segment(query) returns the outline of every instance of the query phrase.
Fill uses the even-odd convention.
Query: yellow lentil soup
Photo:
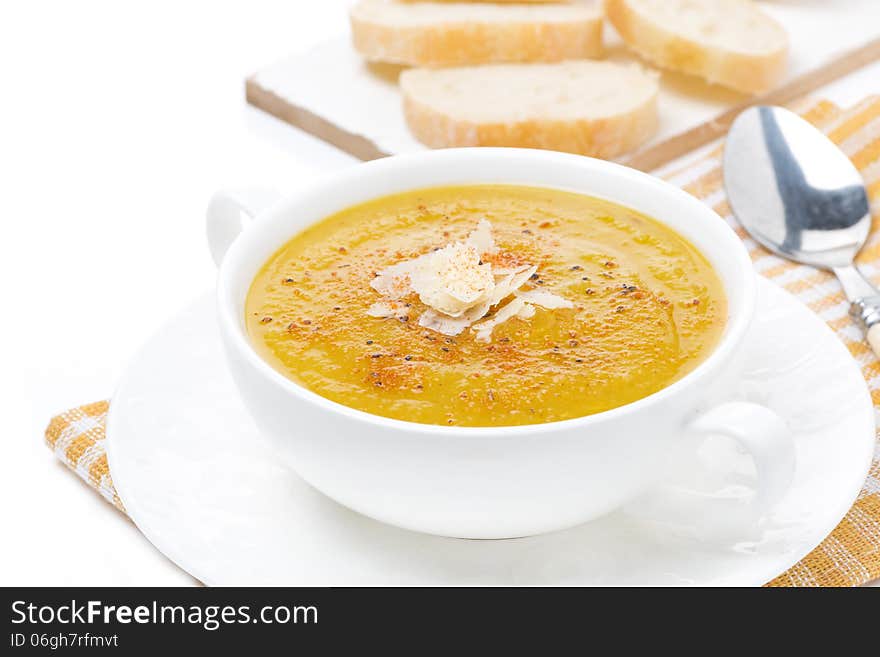
[[[726,319],[726,300],[720,280],[704,256],[682,236],[658,222],[614,203],[563,191],[516,186],[480,185],[425,189],[382,198],[344,210],[317,223],[292,238],[265,263],[254,280],[246,300],[246,327],[256,350],[272,366],[297,383],[326,398],[372,414],[420,423],[465,426],[505,426],[551,422],[595,414],[641,399],[680,379],[705,359],[719,341]],[[419,325],[419,317],[428,309],[416,293],[400,299],[404,311],[383,319],[367,314],[379,296],[370,283],[383,269],[464,239],[483,218],[491,224],[497,249],[494,264],[526,263],[538,267],[522,289],[552,292],[571,303],[551,310],[537,306],[530,317],[516,316],[495,327],[488,342],[470,329],[452,337]]]

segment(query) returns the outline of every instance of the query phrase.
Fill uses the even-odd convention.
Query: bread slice
[[[564,151],[609,159],[638,147],[655,133],[658,123],[657,106],[658,84],[655,75],[634,64],[626,65],[600,61],[580,60],[551,64],[501,64],[441,69],[413,69],[402,72],[400,79],[406,119],[412,133],[423,143],[433,148],[475,146],[524,147]]]
[[[351,9],[350,16],[354,46],[367,60],[422,67],[437,67],[502,62],[551,62],[572,59],[598,57],[602,52],[602,12],[596,3],[580,1],[569,4],[497,4],[454,2],[403,2],[392,0],[362,0]]]
[[[606,14],[625,42],[646,59],[664,68],[696,75],[709,81],[747,93],[758,93],[771,89],[784,74],[788,53],[788,38],[784,29],[750,0],[605,0]]]

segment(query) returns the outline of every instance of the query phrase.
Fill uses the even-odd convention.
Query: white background
[[[243,79],[267,63],[345,30],[347,0],[263,0],[212,2],[154,0],[150,2],[5,0],[0,11],[0,290],[3,306],[0,327],[0,455],[1,585],[190,585],[196,583],[156,551],[128,520],[54,460],[41,437],[51,415],[72,406],[109,397],[125,363],[156,328],[214,282],[214,268],[204,244],[203,214],[208,197],[220,186],[259,183],[290,190],[325,172],[354,164],[353,159],[244,105]]]

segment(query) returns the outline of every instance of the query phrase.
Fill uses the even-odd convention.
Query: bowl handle
[[[697,434],[702,436],[721,435],[732,439],[751,455],[754,461],[757,475],[757,488],[751,511],[752,517],[762,517],[782,499],[791,484],[795,469],[795,448],[792,434],[786,422],[772,410],[754,403],[738,401],[723,403],[705,412],[688,427]]]
[[[702,541],[725,542],[748,531],[782,499],[792,482],[795,466],[795,449],[792,435],[785,421],[774,412],[761,405],[747,402],[726,402],[703,413],[687,427],[689,437],[671,457],[670,470],[665,480],[657,484],[627,505],[624,510],[628,515],[655,527],[660,531]],[[750,454],[754,462],[757,476],[755,496],[745,504],[741,498],[732,497],[726,485],[721,489],[711,485],[706,489],[706,475],[697,456],[698,447],[710,436],[726,436]]]
[[[280,195],[275,189],[260,187],[221,190],[214,195],[209,203],[206,214],[207,239],[210,251],[216,265],[219,266],[232,243],[250,222],[280,199]]]

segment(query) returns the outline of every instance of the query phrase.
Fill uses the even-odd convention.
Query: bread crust
[[[605,0],[605,11],[609,20],[629,47],[647,60],[663,68],[699,76],[711,83],[719,84],[745,93],[756,94],[771,90],[784,75],[788,57],[788,40],[778,49],[764,53],[746,53],[706,45],[676,33],[642,15],[631,7],[628,0]],[[767,21],[774,20],[768,16]]]
[[[645,102],[627,112],[608,117],[576,120],[530,119],[513,122],[498,122],[476,123],[445,114],[420,101],[411,94],[404,84],[404,112],[409,129],[419,141],[432,148],[483,146],[532,148],[567,152],[607,159],[613,158],[638,148],[655,134],[658,127],[657,96],[656,92]]]
[[[524,23],[518,22],[449,22],[433,25],[397,26],[380,23],[359,14],[356,6],[350,15],[354,48],[369,61],[421,67],[438,67],[505,62],[555,62],[570,59],[597,58],[603,54],[603,26],[601,14],[579,20]]]

